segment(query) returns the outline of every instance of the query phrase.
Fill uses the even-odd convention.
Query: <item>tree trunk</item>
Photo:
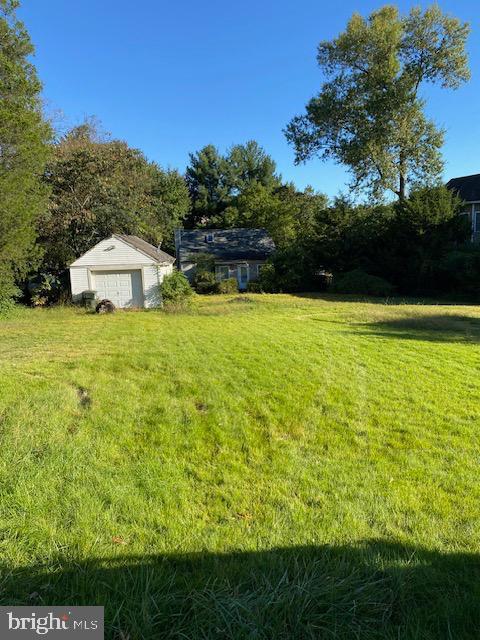
[[[404,155],[402,151],[400,151],[399,162],[399,189],[398,193],[399,201],[402,202],[405,200],[406,190],[405,167],[405,159]]]
[[[406,182],[403,173],[400,173],[399,178],[399,189],[398,194],[400,202],[405,200],[405,184]]]

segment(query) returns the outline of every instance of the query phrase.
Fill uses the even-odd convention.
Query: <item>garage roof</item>
[[[136,236],[132,235],[126,235],[114,234],[114,237],[118,238],[132,247],[142,252],[156,261],[160,263],[174,263],[176,259],[155,246]]]

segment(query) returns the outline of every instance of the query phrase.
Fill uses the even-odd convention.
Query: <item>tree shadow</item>
[[[369,296],[364,294],[352,294],[330,293],[321,291],[319,292],[297,292],[290,295],[305,299],[321,300],[327,302],[340,302],[365,303],[386,306],[394,306],[417,305],[448,307],[453,306],[471,306],[478,305],[478,300],[473,300],[464,296],[454,299],[450,297],[444,299],[440,297],[433,297],[403,296],[397,295],[386,297]]]
[[[421,315],[413,315],[397,318],[391,318],[362,324],[363,331],[359,331],[364,335],[369,335],[399,339],[439,342],[480,343],[480,318],[465,315],[453,314],[423,314]]]
[[[355,545],[278,548],[265,551],[138,556],[119,555],[111,558],[100,558],[74,563],[63,559],[49,565],[23,568],[2,567],[1,604],[34,604],[105,605],[106,638],[240,639],[280,640],[333,639],[478,639],[480,627],[480,557],[476,554],[439,552],[389,541],[369,540]]]

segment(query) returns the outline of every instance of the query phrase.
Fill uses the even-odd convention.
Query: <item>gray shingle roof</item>
[[[125,235],[115,234],[116,237],[122,240],[134,248],[139,250],[159,263],[171,263],[175,262],[175,258],[140,238],[133,235]]]
[[[450,189],[457,192],[461,199],[467,202],[480,202],[480,173],[468,176],[454,178],[449,181],[446,186]]]
[[[275,244],[265,229],[236,228],[224,230],[220,229],[180,230],[176,233],[177,243],[177,255],[179,263],[188,261],[191,254],[200,253],[208,253],[213,255],[217,261],[256,260],[265,260],[275,251]],[[213,234],[213,241],[207,241],[207,234]]]

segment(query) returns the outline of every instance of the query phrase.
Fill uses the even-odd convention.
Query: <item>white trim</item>
[[[120,265],[115,264],[99,265],[93,264],[85,265],[81,265],[74,267],[69,268],[76,269],[88,269],[96,271],[100,271],[104,270],[108,271],[140,269],[144,267],[153,266],[165,266],[170,263],[157,263],[153,261],[150,265],[133,264],[131,265],[120,264]]]
[[[248,263],[242,264],[244,263],[239,263],[237,266],[237,279],[239,290],[240,288],[242,283],[240,273],[241,268],[246,269],[247,273],[247,276],[245,284],[245,289],[250,279],[249,275],[249,271],[250,271]]]

